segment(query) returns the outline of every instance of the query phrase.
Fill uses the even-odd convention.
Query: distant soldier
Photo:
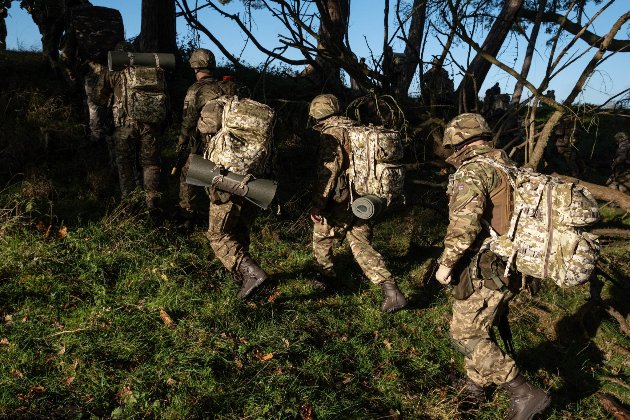
[[[421,97],[423,102],[431,111],[435,115],[443,116],[448,115],[448,108],[453,106],[454,98],[454,84],[447,71],[438,63],[438,59],[435,57],[431,68],[423,75],[421,87]]]
[[[191,153],[199,154],[204,151],[207,140],[220,129],[220,121],[216,121],[215,127],[209,129],[206,134],[201,134],[197,129],[202,110],[207,103],[216,99],[223,95],[244,95],[245,88],[237,86],[232,80],[219,81],[213,77],[216,65],[213,53],[206,49],[200,48],[193,52],[189,60],[190,65],[195,73],[196,82],[189,87],[184,101],[181,132],[178,141],[178,153],[186,156]],[[181,169],[179,187],[179,203],[178,216],[184,228],[189,228],[195,214],[193,207],[195,191],[198,187],[194,187],[186,183],[186,179],[188,171],[188,164],[187,160]],[[216,120],[220,120],[221,116],[217,110]]]
[[[606,184],[611,188],[616,189],[626,194],[630,194],[630,141],[627,134],[624,132],[617,132],[614,137],[617,143],[617,150],[612,165],[612,173]]]
[[[105,78],[103,92],[105,96],[113,92],[114,99],[112,107],[115,127],[113,135],[114,152],[121,192],[123,197],[130,195],[136,188],[137,178],[136,173],[140,172],[145,196],[146,205],[149,210],[157,210],[159,194],[160,160],[160,148],[158,138],[166,118],[167,108],[167,100],[164,70],[158,67],[139,67],[131,65],[120,71],[110,71]],[[115,49],[131,52],[131,44],[122,41]],[[140,168],[136,167],[137,156]]]
[[[509,301],[519,292],[520,279],[504,275],[505,261],[488,249],[480,251],[481,243],[490,236],[490,227],[500,235],[507,232],[512,211],[512,191],[506,175],[483,159],[493,160],[501,164],[511,164],[503,150],[492,148],[489,142],[492,137],[491,130],[481,115],[466,113],[456,117],[447,124],[443,139],[445,147],[452,147],[455,151],[446,161],[458,169],[449,181],[449,223],[444,241],[444,250],[440,258],[436,278],[443,285],[453,284],[452,319],[450,325],[450,335],[455,346],[464,356],[465,368],[469,381],[467,385],[468,393],[477,400],[485,399],[483,387],[493,383],[504,388],[510,395],[510,410],[507,419],[529,419],[546,408],[551,401],[544,391],[529,383],[520,373],[515,361],[498,346],[491,331],[508,308]]]
[[[387,269],[383,258],[371,245],[373,227],[370,220],[364,220],[356,218],[349,208],[351,189],[347,173],[350,164],[351,146],[346,127],[358,124],[349,118],[340,116],[340,108],[338,100],[334,95],[326,94],[315,97],[310,105],[309,114],[317,123],[313,128],[321,133],[319,149],[317,180],[310,215],[311,219],[314,223],[313,236],[313,251],[317,269],[322,273],[327,282],[335,280],[336,276],[333,265],[332,257],[334,245],[346,238],[357,262],[365,275],[371,282],[380,286],[383,294],[382,312],[392,312],[400,309],[407,305],[405,297],[399,290],[392,275]]]
[[[268,278],[267,274],[254,260],[249,253],[250,229],[257,213],[256,206],[241,196],[211,188],[209,192],[209,227],[206,235],[216,256],[232,275],[236,283],[242,285],[237,295],[241,299],[246,298]],[[197,153],[203,152],[209,141],[221,128],[222,120],[222,107],[216,99],[224,95],[235,95],[239,93],[238,85],[231,81],[218,81],[212,77],[215,67],[215,58],[211,51],[201,48],[193,51],[189,60],[190,66],[194,70],[197,81],[189,88],[185,97],[181,131],[178,143],[180,147],[186,147],[190,142],[192,152]],[[191,213],[191,187],[185,183],[189,163],[188,161],[182,169],[180,187],[180,208],[185,212]],[[196,132],[201,126],[200,135]]]
[[[11,5],[11,0],[2,0],[0,3],[0,51],[5,51],[6,47],[7,29],[5,20],[8,15],[8,9]]]

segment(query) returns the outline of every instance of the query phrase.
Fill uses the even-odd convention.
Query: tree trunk
[[[155,52],[174,53],[177,51],[176,38],[175,0],[142,0],[142,9],[141,32],[134,43],[136,48],[140,52]]]
[[[340,73],[340,66],[335,62],[342,57],[334,52],[344,49],[343,44],[348,28],[349,6],[349,0],[317,0],[317,5],[320,15],[318,50],[315,67],[311,69],[309,76],[316,83],[320,86],[322,91],[331,91],[339,94],[343,89]]]
[[[414,0],[411,15],[411,19],[404,52],[404,59],[400,71],[400,75],[395,84],[395,89],[396,93],[403,96],[407,95],[414,76],[420,62],[420,58],[422,41],[425,26],[426,16],[426,0]]]
[[[465,112],[476,110],[478,92],[486,77],[491,67],[491,63],[484,58],[478,53],[470,64],[463,79],[457,89],[457,97],[459,98],[460,112]],[[506,0],[504,5],[491,28],[482,46],[483,51],[493,56],[497,55],[509,32],[523,3],[523,0]]]
[[[527,78],[531,65],[541,24],[543,14],[548,0],[539,0],[539,10],[533,27],[530,36],[522,68],[520,73],[523,78]],[[511,104],[515,106],[519,104],[521,98],[524,85],[521,81],[517,81],[511,101]]]

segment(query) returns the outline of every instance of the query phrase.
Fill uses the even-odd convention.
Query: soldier
[[[502,386],[509,393],[511,406],[507,419],[529,419],[534,415],[543,411],[550,404],[550,398],[544,391],[529,383],[519,371],[513,358],[501,350],[490,331],[493,325],[497,324],[508,307],[509,302],[518,292],[520,285],[519,279],[504,276],[505,262],[489,250],[479,250],[483,240],[489,236],[489,226],[499,234],[507,232],[512,209],[512,192],[507,176],[482,159],[489,159],[506,164],[511,163],[502,150],[492,148],[489,141],[492,137],[491,130],[480,114],[465,113],[455,117],[446,127],[443,139],[445,147],[452,147],[455,151],[446,161],[458,169],[449,181],[449,223],[444,241],[444,250],[440,258],[436,278],[443,285],[453,284],[453,314],[450,326],[450,335],[455,347],[465,355],[465,368],[468,378],[467,389],[472,396],[480,399],[484,396],[483,387],[492,383]]]
[[[556,156],[563,159],[567,166],[571,176],[578,177],[581,172],[581,165],[575,144],[576,138],[575,139],[576,129],[573,123],[569,120],[566,119],[559,122],[554,129]]]
[[[226,268],[231,272],[236,283],[242,286],[237,296],[244,300],[269,277],[256,263],[249,254],[250,228],[256,214],[256,206],[242,197],[234,195],[212,188],[209,192],[210,203],[209,212],[209,227],[206,235],[216,256]],[[207,103],[227,94],[234,95],[238,93],[237,85],[230,80],[220,82],[213,78],[212,74],[215,69],[215,57],[209,50],[201,48],[192,52],[189,62],[197,80],[188,90],[184,102],[181,133],[178,141],[179,147],[185,147],[190,141],[192,153],[202,152],[210,137],[220,129],[221,111],[217,108],[215,127],[198,139],[196,133],[202,110]],[[180,184],[180,209],[191,215],[191,187],[185,183],[189,162],[182,169]]]
[[[382,312],[392,312],[403,308],[407,303],[405,298],[398,288],[391,273],[387,270],[383,258],[371,245],[372,225],[369,221],[356,218],[349,209],[350,195],[350,185],[346,172],[349,167],[350,143],[346,127],[357,124],[350,119],[339,115],[340,109],[338,100],[333,94],[318,95],[310,104],[309,115],[315,119],[317,123],[313,128],[321,133],[318,162],[318,175],[310,216],[314,223],[313,236],[313,251],[317,270],[328,280],[334,280],[336,276],[333,266],[332,251],[334,244],[347,238],[352,252],[363,272],[372,283],[380,285],[384,297],[381,307]]]
[[[448,73],[442,66],[437,57],[432,60],[432,66],[423,76],[421,86],[421,97],[424,104],[430,108],[432,114],[439,116],[443,116],[448,115],[450,106],[452,108],[454,101],[454,87],[453,82]]]
[[[607,184],[610,188],[616,189],[626,194],[630,194],[630,141],[627,134],[624,132],[617,132],[614,137],[617,143],[617,149],[615,157],[612,164],[612,173],[610,178],[608,179]]]
[[[112,107],[115,127],[113,135],[113,145],[121,192],[123,197],[130,195],[136,187],[137,178],[136,169],[142,170],[142,183],[145,193],[146,206],[151,211],[156,211],[159,195],[160,159],[159,135],[166,116],[166,99],[163,70],[159,68],[143,71],[142,76],[137,76],[135,67],[128,67],[123,70],[109,72],[105,78],[103,89],[103,96],[107,97],[112,91],[114,99]],[[134,86],[134,81],[142,78],[143,85],[156,85],[156,91],[151,94],[148,100],[141,90]],[[131,44],[122,41],[115,49],[130,52]],[[139,156],[140,169],[136,167],[136,156]]]

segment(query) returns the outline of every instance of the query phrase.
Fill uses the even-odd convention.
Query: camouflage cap
[[[214,70],[216,66],[215,56],[212,52],[204,48],[199,48],[193,51],[189,59],[190,66],[194,69],[205,69]]]
[[[337,97],[331,94],[323,94],[315,97],[312,101],[309,108],[309,115],[318,120],[340,113],[340,106]]]
[[[617,132],[614,137],[617,142],[621,142],[629,140],[628,139],[628,135],[624,132]]]
[[[492,132],[489,126],[485,120],[480,114],[472,113],[463,113],[454,118],[447,124],[443,138],[443,145],[446,147],[454,147],[470,140],[477,138],[487,138],[492,136]]]

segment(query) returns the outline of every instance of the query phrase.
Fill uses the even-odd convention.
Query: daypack
[[[466,163],[484,162],[505,173],[512,187],[514,207],[507,234],[499,235],[491,229],[491,236],[483,242],[482,248],[489,249],[496,254],[507,259],[505,277],[515,267],[517,271],[523,274],[543,279],[549,278],[562,288],[582,284],[588,280],[595,267],[600,248],[597,236],[582,230],[599,220],[599,209],[597,203],[589,191],[582,186],[563,181],[558,178],[538,173],[529,168],[520,168],[503,164],[494,160],[477,156]]]
[[[93,59],[101,62],[106,63],[107,59],[107,52],[115,49],[116,44],[125,39],[123,21],[120,12],[116,9],[98,6],[87,6],[73,9],[70,20],[68,36],[74,38],[77,48],[78,55],[84,59]]]
[[[271,144],[275,113],[269,106],[250,99],[233,96],[224,96],[216,100],[223,105],[221,128],[207,143],[204,157],[234,173],[241,175],[261,175],[264,171]]]
[[[370,126],[353,126],[347,127],[351,148],[349,175],[350,182],[355,192],[361,196],[370,195],[375,195],[386,200],[388,205],[396,198],[403,196],[404,176],[404,167],[398,162],[402,159],[404,151],[400,135],[398,131],[378,126],[368,125]]]
[[[167,96],[165,92],[165,79],[164,70],[159,67],[151,67],[129,66],[123,70],[126,84],[125,87],[126,94],[125,101],[127,115],[140,122],[147,123],[160,123],[166,118],[167,106]]]

